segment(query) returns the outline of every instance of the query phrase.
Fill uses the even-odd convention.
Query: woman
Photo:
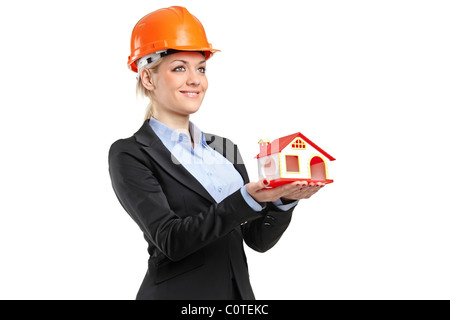
[[[147,272],[137,295],[137,299],[255,299],[250,283],[243,241],[254,250],[263,252],[275,245],[289,224],[293,210],[299,199],[308,198],[322,186],[294,183],[271,189],[264,188],[267,181],[250,182],[237,147],[229,140],[213,135],[204,133],[189,121],[189,116],[199,109],[208,87],[206,73],[206,62],[216,50],[208,43],[202,24],[183,7],[171,7],[158,10],[147,15],[138,22],[133,31],[131,43],[131,53],[128,64],[130,68],[138,73],[137,91],[149,97],[151,102],[143,125],[132,137],[116,141],[111,147],[109,155],[110,174],[114,191],[123,207],[140,227],[148,244],[149,259]]]

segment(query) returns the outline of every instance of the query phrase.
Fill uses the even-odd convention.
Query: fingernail
[[[263,182],[263,183],[265,187],[269,186],[270,182],[268,179],[264,179]]]

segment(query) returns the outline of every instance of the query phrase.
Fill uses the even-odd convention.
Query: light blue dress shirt
[[[220,154],[208,146],[205,140],[204,133],[200,130],[191,122],[189,124],[189,130],[194,144],[194,148],[192,148],[190,137],[185,133],[180,132],[169,127],[152,117],[148,123],[166,148],[171,152],[173,161],[182,165],[196,178],[215,200],[218,203],[239,189],[244,199],[251,208],[256,211],[260,211],[264,208],[249,195],[244,185],[244,181],[238,171],[234,168],[233,164]],[[296,205],[297,201],[289,204],[283,205],[280,199],[273,203],[281,210],[286,211]]]

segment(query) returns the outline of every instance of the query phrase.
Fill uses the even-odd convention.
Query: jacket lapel
[[[163,144],[150,126],[148,120],[146,120],[140,129],[134,135],[137,142],[145,146],[143,148],[146,152],[161,168],[186,187],[190,189],[213,203],[217,202],[214,199],[195,177],[186,169],[180,164],[176,164],[172,159],[172,155]]]

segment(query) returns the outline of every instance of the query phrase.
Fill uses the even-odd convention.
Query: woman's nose
[[[187,79],[187,84],[191,86],[196,86],[200,85],[200,76],[195,71],[191,71],[190,73],[189,71],[189,75]]]

